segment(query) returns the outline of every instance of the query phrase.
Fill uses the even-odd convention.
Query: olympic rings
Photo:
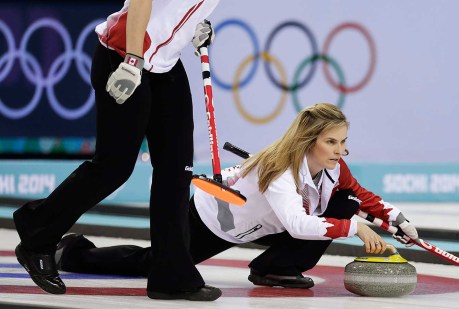
[[[267,63],[273,63],[279,72],[281,77],[282,83],[286,84],[287,80],[287,75],[284,69],[279,61],[271,55],[266,52],[256,56],[251,55],[244,59],[242,63],[236,72],[234,79],[233,86],[233,97],[235,101],[237,109],[241,114],[245,118],[252,122],[257,124],[261,124],[269,122],[275,118],[280,113],[284,106],[286,102],[287,98],[287,91],[283,88],[282,93],[279,103],[272,113],[266,116],[262,117],[257,117],[250,114],[243,108],[240,98],[239,93],[239,89],[241,85],[239,82],[240,77],[245,67],[251,62],[253,62],[260,58]]]
[[[225,82],[213,71],[213,80],[215,84],[225,90],[233,92],[233,96],[238,112],[248,121],[257,124],[262,124],[273,120],[280,112],[285,103],[287,92],[291,92],[294,106],[297,111],[301,110],[298,95],[298,91],[310,83],[316,71],[318,61],[323,61],[323,70],[327,82],[340,93],[336,104],[339,108],[343,108],[346,95],[361,90],[370,80],[376,68],[376,45],[368,30],[358,23],[348,22],[340,24],[333,29],[326,38],[321,52],[319,51],[317,42],[313,33],[307,26],[297,21],[286,21],[277,25],[269,34],[263,51],[259,50],[259,43],[256,34],[248,24],[238,19],[228,19],[219,24],[214,28],[216,35],[226,27],[235,26],[245,31],[250,39],[253,47],[253,52],[251,56],[245,57],[236,68],[232,84]],[[348,29],[356,31],[363,36],[369,47],[370,56],[369,67],[362,80],[351,86],[346,86],[344,73],[337,61],[328,54],[333,39],[341,32]],[[264,67],[268,77],[275,87],[281,89],[281,98],[273,112],[263,117],[257,117],[249,114],[242,104],[240,97],[240,90],[247,86],[255,75],[259,59],[264,60]],[[304,33],[308,40],[311,47],[311,54],[303,59],[296,69],[291,84],[287,80],[284,67],[271,51],[274,39],[282,30],[293,27],[298,29]],[[282,77],[280,81],[276,79],[271,68],[271,63]],[[243,79],[242,73],[249,63],[253,63]],[[308,65],[311,65],[304,78],[300,80],[301,74]],[[335,72],[338,80],[334,80],[330,71],[330,65]]]
[[[102,19],[95,20],[86,25],[78,37],[75,49],[73,48],[70,34],[64,26],[57,20],[50,18],[43,18],[36,21],[29,26],[24,33],[18,49],[16,51],[14,38],[11,30],[4,22],[0,21],[0,31],[5,37],[7,44],[7,52],[0,57],[0,82],[6,78],[11,71],[13,67],[15,59],[19,60],[20,67],[24,74],[27,80],[35,86],[35,91],[30,102],[19,108],[12,108],[8,106],[0,99],[0,113],[11,119],[18,119],[23,118],[30,114],[37,106],[44,90],[46,89],[47,98],[53,110],[61,117],[68,120],[78,119],[86,115],[93,106],[95,101],[92,88],[87,99],[80,107],[72,109],[65,107],[57,98],[54,91],[54,87],[65,78],[70,68],[72,60],[75,60],[77,71],[85,83],[90,84],[90,75],[91,57],[86,54],[83,50],[84,43],[97,24],[102,23]],[[38,61],[27,49],[28,44],[33,34],[41,28],[49,28],[55,31],[59,35],[63,42],[64,50],[51,64],[48,74],[45,74]]]

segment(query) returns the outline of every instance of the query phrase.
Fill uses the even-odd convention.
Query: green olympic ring
[[[319,60],[325,61],[332,66],[335,70],[337,74],[339,81],[339,85],[343,87],[346,86],[345,82],[345,78],[343,72],[335,60],[329,56],[322,54],[316,54],[306,58],[299,66],[296,71],[293,80],[293,85],[298,85],[298,81],[303,70],[307,65],[312,64]],[[295,108],[297,112],[301,112],[302,108],[299,102],[298,91],[299,87],[292,87],[292,97]],[[341,110],[344,104],[345,96],[345,92],[340,91],[338,100],[337,105]]]

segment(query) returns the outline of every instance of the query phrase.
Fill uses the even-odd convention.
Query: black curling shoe
[[[66,286],[60,278],[56,268],[55,260],[53,255],[40,254],[28,251],[20,244],[15,248],[15,253],[18,261],[25,269],[29,274],[32,280],[43,290],[52,294],[64,294],[66,291]]]
[[[248,280],[251,281],[254,285],[271,286],[278,286],[286,288],[300,288],[307,289],[313,287],[314,283],[312,279],[308,277],[304,277],[303,275],[291,276],[272,275],[270,274],[265,275],[261,275],[251,269],[250,275],[248,276]]]
[[[195,290],[189,291],[183,291],[170,293],[162,292],[147,291],[148,297],[152,299],[167,300],[181,300],[179,299],[194,301],[213,301],[219,298],[222,294],[221,290],[215,287],[204,285],[204,286]]]

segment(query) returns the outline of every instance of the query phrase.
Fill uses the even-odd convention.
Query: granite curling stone
[[[391,255],[387,257],[363,257],[357,258],[352,262],[346,265],[345,270],[344,284],[346,289],[351,292],[361,296],[384,297],[397,297],[409,294],[415,290],[417,282],[417,275],[415,267],[411,264],[399,254],[394,246],[388,245],[388,250],[392,251]]]

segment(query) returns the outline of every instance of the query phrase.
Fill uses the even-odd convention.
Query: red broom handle
[[[212,159],[212,163],[214,178],[217,176],[221,178],[221,170],[219,154],[218,149],[218,144],[215,119],[213,99],[212,84],[211,86],[210,66],[208,53],[208,49],[205,45],[199,49],[200,55],[202,72],[204,88],[205,102],[206,108],[207,120],[209,135],[210,147]]]

